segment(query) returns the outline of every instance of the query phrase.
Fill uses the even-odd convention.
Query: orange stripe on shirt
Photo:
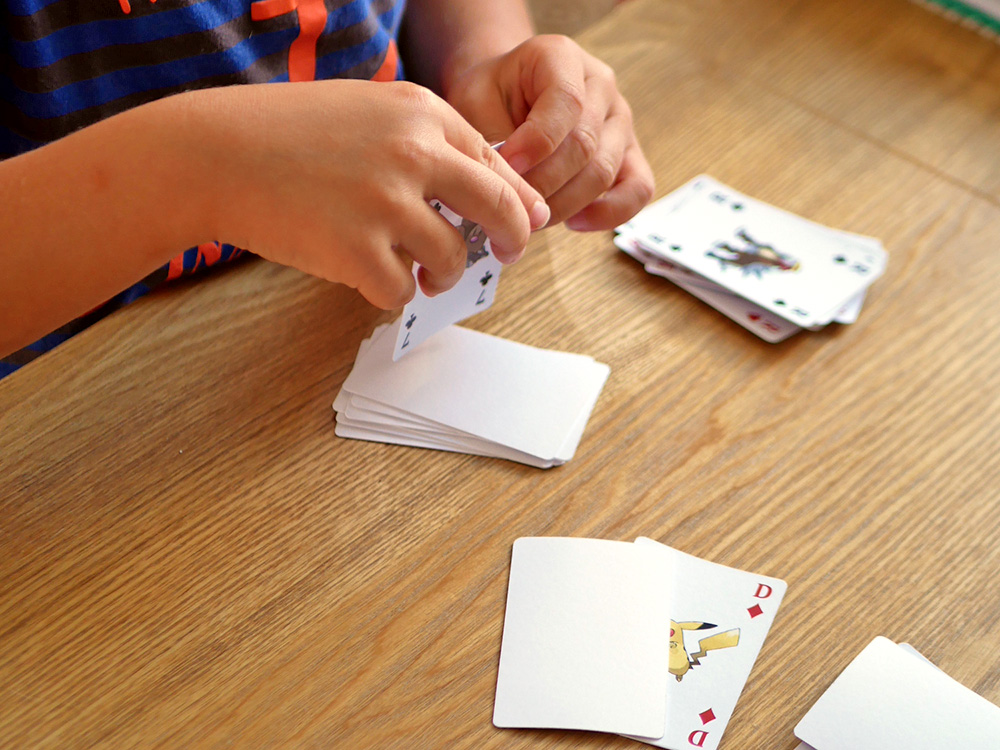
[[[372,78],[373,81],[396,81],[399,55],[395,40],[390,39],[383,62]]]
[[[222,249],[220,243],[216,242],[204,243],[198,246],[198,256],[203,260],[206,267],[216,264],[222,258]]]
[[[289,78],[291,82],[315,80],[317,40],[325,29],[328,16],[328,11],[324,0],[298,0],[297,7],[300,31],[289,50],[288,60]]]
[[[251,4],[251,17],[253,21],[258,21],[269,20],[293,11],[297,6],[297,0],[258,0]]]
[[[182,275],[184,270],[183,265],[183,252],[182,254],[171,259],[168,266],[167,280],[172,280],[178,278]]]

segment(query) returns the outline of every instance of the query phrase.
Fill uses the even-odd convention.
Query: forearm
[[[202,235],[208,222],[201,214],[206,208],[194,186],[201,178],[189,167],[179,140],[187,124],[180,96],[130,110],[26,154],[0,162],[0,342],[0,355],[12,352],[91,309],[137,281],[187,247],[214,238]]]
[[[464,71],[484,60],[506,53],[534,34],[529,12],[523,0],[409,0],[403,28],[402,48],[409,77],[447,97],[451,82]]]

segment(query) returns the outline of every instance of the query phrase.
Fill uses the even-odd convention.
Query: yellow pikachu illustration
[[[678,622],[671,620],[670,625],[669,658],[669,672],[675,676],[679,683],[692,667],[700,664],[700,659],[710,651],[738,646],[740,633],[739,628],[724,631],[707,637],[698,642],[699,650],[693,654],[689,654],[684,643],[684,630],[705,630],[716,628],[716,624],[694,621]]]

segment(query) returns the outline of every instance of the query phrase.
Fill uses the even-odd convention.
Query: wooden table
[[[352,292],[258,261],[147,297],[0,384],[0,744],[6,747],[640,747],[624,738],[571,732],[495,730],[491,718],[511,543],[521,535],[566,535],[628,540],[644,534],[701,557],[787,579],[787,596],[721,747],[793,749],[792,728],[842,668],[877,634],[910,642],[950,674],[995,703],[1000,697],[1000,47],[903,0],[632,0],[579,38],[616,67],[663,194],[701,172],[817,221],[882,238],[891,254],[887,274],[874,285],[859,321],[769,346],[614,250],[609,233],[579,235],[558,227],[535,237],[526,260],[506,272],[496,305],[470,325],[523,343],[591,354],[613,371],[573,461],[545,472],[509,462],[337,439],[330,406],[364,336],[391,316],[367,306]]]

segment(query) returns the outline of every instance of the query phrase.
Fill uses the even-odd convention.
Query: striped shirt
[[[395,42],[406,0],[78,0],[0,0],[0,160],[23,153],[122,111],[181,91],[245,83],[269,83],[340,78],[394,80],[403,76]],[[0,359],[1,378],[117,308],[145,294],[160,283],[239,257],[243,251],[228,245],[211,243],[183,252],[159,270],[83,318],[64,327],[14,355]]]

